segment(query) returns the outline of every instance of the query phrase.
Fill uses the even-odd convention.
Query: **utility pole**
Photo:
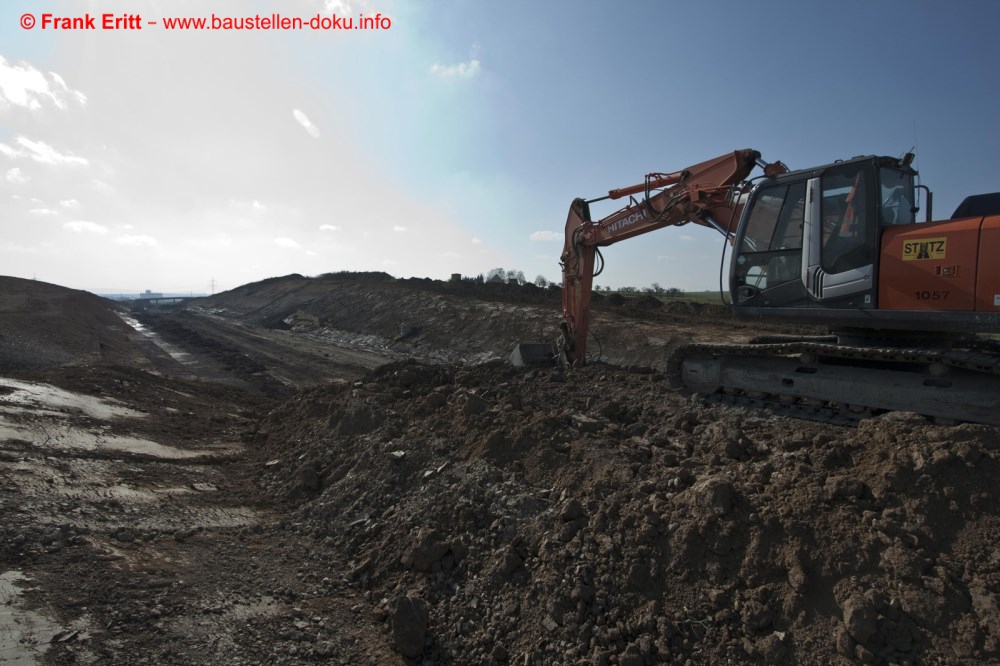
[[[210,282],[211,284],[211,295],[214,295],[215,287],[215,282],[214,277],[212,277]]]

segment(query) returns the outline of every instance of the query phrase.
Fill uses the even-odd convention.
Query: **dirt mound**
[[[308,337],[316,341],[435,363],[477,363],[507,357],[518,342],[554,342],[559,336],[561,290],[502,284],[451,283],[424,279],[391,280],[379,275],[312,279],[294,275],[254,283],[192,303],[189,312]],[[724,306],[674,301],[665,304],[649,294],[627,299],[615,293],[596,304],[590,324],[590,358],[621,366],[638,365],[663,366],[671,348],[688,341],[745,341],[753,333],[823,333],[815,328],[781,326],[756,322],[751,327],[735,320]]]
[[[693,405],[667,389],[662,374],[595,366],[571,372],[518,372],[498,364],[461,368],[404,363],[384,366],[359,383],[306,390],[264,418],[250,448],[258,459],[261,488],[293,506],[286,528],[314,540],[316,552],[370,593],[376,616],[401,654],[438,663],[688,663],[976,662],[1000,660],[1000,518],[1000,498],[994,482],[1000,469],[1000,433],[982,426],[935,427],[904,413],[869,420],[854,430],[796,422],[761,413]]]
[[[32,280],[0,276],[0,368],[6,371],[33,370],[59,366],[126,362],[134,352],[129,339],[129,327],[116,313],[114,303],[90,293]]]

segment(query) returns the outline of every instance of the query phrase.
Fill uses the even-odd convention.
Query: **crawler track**
[[[668,361],[667,373],[673,387],[704,395],[707,401],[766,408],[783,415],[849,425],[876,412],[891,410],[914,411],[941,421],[961,421],[1000,425],[1000,359],[995,342],[976,340],[965,348],[950,349],[846,346],[823,342],[801,341],[766,344],[692,344],[677,348]]]

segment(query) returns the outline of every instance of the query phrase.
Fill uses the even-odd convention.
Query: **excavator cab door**
[[[877,233],[876,217],[871,195],[874,189],[871,162],[859,161],[834,166],[824,171],[821,177],[809,179],[806,183],[806,202],[803,229],[803,258],[801,270],[801,283],[813,301],[830,301],[854,296],[848,304],[854,307],[872,307]]]
[[[784,306],[806,299],[806,295],[799,280],[802,261],[802,235],[805,200],[805,181],[769,183],[759,187],[753,196],[751,204],[735,243],[738,250],[733,263],[733,293],[737,304],[745,306]]]

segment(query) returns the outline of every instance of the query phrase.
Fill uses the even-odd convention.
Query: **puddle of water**
[[[155,332],[150,330],[134,318],[125,314],[118,312],[119,316],[131,327],[165,352],[175,360],[185,365],[195,365],[196,361],[192,358],[190,354],[167,342]]]
[[[77,411],[93,418],[103,420],[119,417],[142,417],[143,413],[125,407],[112,400],[70,392],[51,385],[0,377],[0,385],[12,390],[0,396],[0,403],[22,408],[39,409],[47,409]]]
[[[211,450],[203,449],[195,450],[179,449],[139,437],[112,435],[104,432],[102,428],[81,428],[63,421],[69,412],[86,415],[97,420],[144,417],[144,413],[126,407],[112,400],[70,392],[50,385],[0,377],[0,386],[8,391],[0,396],[0,440],[22,440],[39,447],[84,450],[108,450],[152,456],[165,459],[187,459],[234,451],[239,447],[225,446]]]
[[[63,628],[42,614],[17,607],[17,602],[24,590],[13,583],[30,580],[18,571],[8,571],[0,574],[0,666],[32,666],[38,663],[47,651],[52,640]]]
[[[227,453],[237,450],[233,447],[224,447],[217,449],[180,449],[137,437],[111,435],[88,430],[63,423],[17,423],[10,420],[0,413],[0,440],[15,440],[26,441],[38,447],[83,450],[89,451],[106,450],[151,456],[164,459],[187,459]]]

